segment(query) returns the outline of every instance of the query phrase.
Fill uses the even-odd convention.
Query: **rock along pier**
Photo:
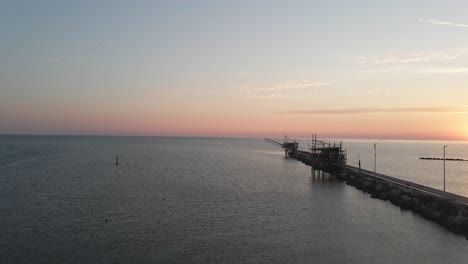
[[[295,140],[291,139],[286,136],[283,142],[278,141],[266,138],[265,140],[284,149],[286,158],[293,158],[311,167],[314,176],[316,172],[321,173],[327,173],[335,177],[339,180],[358,189],[370,194],[370,197],[383,200],[388,201],[404,210],[410,210],[426,218],[443,226],[454,233],[463,234],[468,240],[468,198],[404,180],[350,166],[346,164],[346,151],[342,149],[342,144],[331,143],[318,140],[316,134],[312,138],[312,143],[309,147],[309,151],[303,151],[299,150],[299,143]]]

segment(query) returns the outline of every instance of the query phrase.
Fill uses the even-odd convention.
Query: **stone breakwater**
[[[445,227],[454,233],[463,234],[468,240],[468,206],[464,204],[422,191],[417,190],[405,187],[399,184],[394,183],[381,179],[370,176],[363,175],[358,172],[350,170],[346,170],[346,172],[339,174],[337,178],[358,189],[370,194],[372,198],[387,200],[405,210],[410,210],[422,216],[427,219],[435,222]]]

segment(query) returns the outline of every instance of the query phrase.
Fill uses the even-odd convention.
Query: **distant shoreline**
[[[440,158],[426,157],[421,157],[418,159],[423,160],[444,160],[444,158]],[[445,158],[446,161],[468,161],[468,160],[457,158]]]

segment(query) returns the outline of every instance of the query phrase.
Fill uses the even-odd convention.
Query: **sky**
[[[0,0],[0,134],[47,134],[246,137],[280,137],[285,134],[296,137],[309,137],[312,133],[323,137],[346,138],[468,140],[468,8],[468,1],[462,0],[328,1],[177,1],[47,1]]]

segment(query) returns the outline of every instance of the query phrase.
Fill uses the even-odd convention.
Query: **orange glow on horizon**
[[[322,137],[343,138],[402,139],[443,140],[468,140],[468,128],[465,121],[464,114],[425,113],[395,113],[352,115],[317,115],[283,114],[268,112],[207,112],[183,111],[174,112],[131,112],[85,113],[81,112],[29,113],[18,114],[13,118],[7,119],[6,123],[20,131],[29,131],[33,134],[77,134],[167,136],[249,137],[281,137],[286,133],[294,137],[303,137],[308,138],[312,134],[317,134]]]

